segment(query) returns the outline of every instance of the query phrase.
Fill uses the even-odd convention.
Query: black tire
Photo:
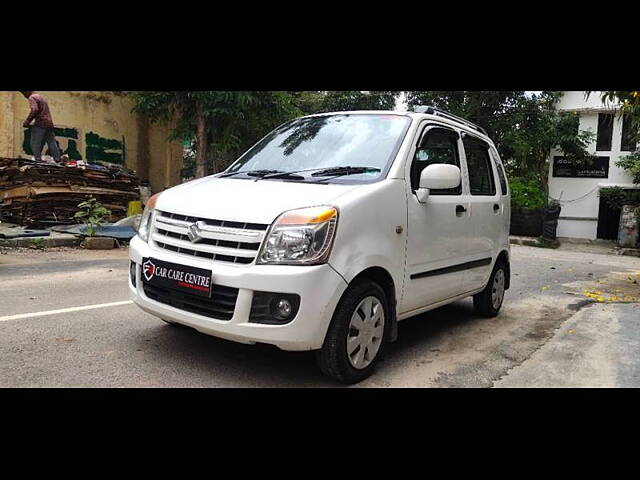
[[[506,263],[500,259],[495,265],[488,282],[483,291],[473,296],[473,302],[476,313],[489,318],[497,316],[499,312],[503,302],[506,285],[508,270]],[[503,280],[504,281],[502,294],[498,305],[494,305],[493,297],[494,289],[494,283],[496,278],[499,274],[499,272],[502,272]]]
[[[321,371],[326,375],[343,384],[352,384],[362,381],[371,375],[382,355],[388,335],[389,326],[391,321],[391,314],[387,297],[383,289],[375,282],[368,280],[363,280],[349,286],[343,295],[335,311],[322,348],[316,352],[316,361]],[[378,350],[374,358],[365,369],[357,369],[352,366],[347,353],[347,338],[349,334],[349,326],[353,313],[363,299],[370,296],[375,297],[383,307],[384,315],[384,321],[383,336]]]

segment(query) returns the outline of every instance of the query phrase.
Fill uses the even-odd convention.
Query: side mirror
[[[426,203],[431,189],[448,189],[457,188],[461,182],[461,173],[460,168],[454,165],[446,164],[432,164],[423,169],[421,173],[419,188],[416,193],[419,203]]]

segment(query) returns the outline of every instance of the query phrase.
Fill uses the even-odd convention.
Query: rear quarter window
[[[482,141],[467,135],[463,140],[467,162],[470,188],[471,195],[492,196],[496,194],[496,188],[494,176],[489,153],[489,145]]]
[[[501,188],[501,192],[503,196],[508,194],[508,189],[507,184],[506,177],[503,166],[496,154],[492,152],[496,167]]]

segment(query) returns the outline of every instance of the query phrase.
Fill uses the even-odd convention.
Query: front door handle
[[[466,212],[468,210],[462,205],[457,205],[456,208],[456,214],[461,214]]]

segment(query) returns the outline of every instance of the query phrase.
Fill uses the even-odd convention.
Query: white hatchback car
[[[412,112],[357,111],[322,114],[295,119],[271,132],[223,172],[163,191],[148,201],[137,235],[130,244],[130,288],[132,299],[144,310],[167,322],[184,324],[204,333],[247,344],[266,343],[287,350],[315,350],[320,370],[342,383],[355,383],[370,375],[386,343],[396,340],[398,321],[472,295],[478,314],[496,316],[510,281],[509,245],[510,199],[504,168],[494,145],[482,129],[458,117],[427,106]]]

